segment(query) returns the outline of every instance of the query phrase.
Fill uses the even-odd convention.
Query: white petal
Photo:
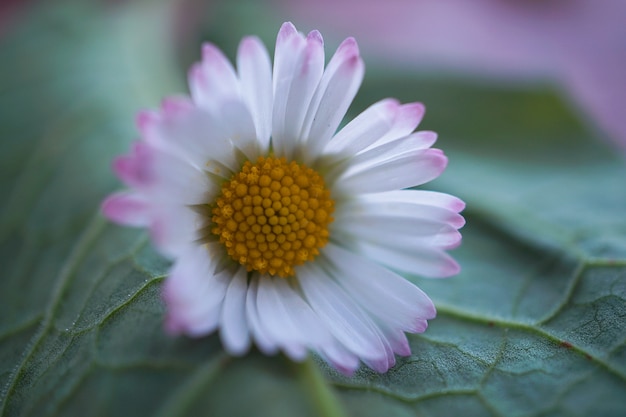
[[[207,43],[203,45],[202,56],[202,61],[192,66],[189,75],[189,86],[194,102],[211,113],[219,109],[223,100],[233,99],[240,96],[240,89],[238,79],[232,65],[219,48],[212,44]]]
[[[302,135],[307,141],[307,155],[304,155],[306,163],[311,164],[323,150],[336,131],[348,108],[355,96],[362,81],[364,73],[364,65],[359,55],[358,47],[354,38],[347,38],[339,47],[326,68],[313,97],[303,125]]]
[[[336,134],[328,144],[325,150],[326,153],[352,156],[381,138],[385,134],[391,129],[400,103],[394,99],[384,99],[370,106],[351,121]]]
[[[400,106],[396,114],[393,127],[371,147],[379,146],[391,141],[408,136],[410,134],[414,131],[421,121],[425,112],[425,106],[421,103],[415,102],[413,103],[408,103]],[[430,144],[436,140],[436,134],[435,136]]]
[[[139,115],[137,123],[144,139],[153,146],[165,152],[170,153],[187,162],[199,170],[210,170],[211,166],[210,161],[220,161],[220,165],[228,167],[232,171],[239,168],[233,157],[233,147],[230,141],[230,129],[225,129],[221,114],[222,106],[218,109],[221,113],[216,116],[194,105],[184,98],[170,98],[163,101],[162,107],[159,113],[149,112],[144,112]]]
[[[435,307],[427,295],[416,286],[397,274],[362,256],[346,250],[330,242],[324,250],[324,254],[330,261],[340,277],[339,284],[364,308],[370,312],[377,322],[382,324],[391,329],[415,332],[421,330],[421,320],[435,318]]]
[[[256,139],[256,130],[252,116],[248,108],[242,100],[235,100],[227,101],[225,100],[219,110],[219,117],[222,123],[223,128],[233,145],[244,153],[248,160],[254,161],[258,158],[261,148],[259,143]],[[235,165],[233,172],[237,172],[242,162],[233,158]]]
[[[431,144],[436,140],[436,134],[433,132],[417,132],[417,133],[407,136],[382,144],[375,144],[351,159],[350,163],[352,168],[356,170],[363,170],[400,156],[408,156],[412,154],[419,156],[424,152],[439,151],[434,149],[428,149]]]
[[[458,198],[445,193],[423,190],[395,190],[385,192],[368,194],[359,196],[359,203],[363,207],[373,207],[372,210],[381,211],[393,210],[397,206],[404,207],[408,204],[420,207],[427,206],[438,207],[456,213],[461,212],[465,207],[465,203]],[[461,227],[465,222],[459,223],[451,223],[457,227]]]
[[[150,204],[146,199],[133,192],[121,192],[110,195],[102,204],[101,211],[110,220],[120,224],[137,227],[145,227],[149,225],[151,220],[150,211]]]
[[[428,245],[448,249],[460,244],[461,236],[456,230],[464,225],[464,218],[455,211],[442,207],[395,200],[371,199],[366,195],[339,205],[335,214],[336,230],[340,233],[347,233],[353,236],[358,240],[363,239],[382,245],[391,245],[395,246]],[[416,192],[420,191],[404,190],[399,192]]]
[[[384,355],[379,358],[372,359],[368,358],[362,358],[363,362],[368,366],[379,373],[383,373],[388,371],[388,369],[394,366],[396,362],[394,352],[392,347],[390,343],[382,329],[379,322],[375,324],[375,330],[384,347]]]
[[[447,164],[447,159],[441,151],[437,149],[411,151],[397,155],[386,155],[378,157],[372,154],[372,159],[351,167],[337,180],[336,185],[342,192],[359,193],[370,193],[401,189],[420,185],[439,176]]]
[[[331,332],[347,349],[361,358],[376,360],[386,358],[385,348],[373,323],[362,310],[324,270],[319,267],[319,261],[307,263],[301,266],[298,272],[299,281],[307,301],[325,325]]]
[[[288,285],[286,280],[282,279],[276,281],[276,293],[285,307],[289,317],[297,330],[293,333],[298,343],[318,349],[331,345],[336,342],[326,327],[321,324],[317,316],[309,305],[304,300],[301,295]]]
[[[260,318],[257,306],[259,279],[252,279],[250,282],[246,298],[246,317],[251,334],[259,349],[264,353],[268,355],[275,354],[278,350],[278,346],[274,339],[261,324],[261,318]]]
[[[384,373],[388,371],[391,367],[395,365],[395,357],[392,349],[389,343],[382,334],[378,331],[379,335],[383,341],[384,345],[384,349],[385,354],[382,358],[378,359],[374,359],[362,358],[363,361],[367,366],[380,373]]]
[[[430,278],[441,278],[451,276],[457,274],[460,270],[458,263],[442,249],[434,248],[432,246],[415,244],[409,247],[398,244],[390,246],[394,241],[390,240],[382,244],[364,241],[349,243],[358,247],[359,252],[368,257],[395,270],[403,271],[409,274],[418,275]]]
[[[340,154],[349,157],[368,149],[377,147],[396,139],[408,136],[417,126],[423,115],[424,109],[422,103],[412,103],[401,105],[395,99],[385,99],[371,106],[355,118],[336,134],[326,148],[325,152],[333,154]],[[413,140],[412,147],[427,148],[435,142],[437,135],[433,132],[417,132],[419,140]]]
[[[246,271],[244,267],[240,267],[232,279],[225,294],[222,310],[222,315],[220,319],[220,335],[225,348],[231,355],[242,355],[250,348],[250,336],[246,319],[246,294],[247,290]]]
[[[324,346],[318,353],[326,360],[329,362],[342,373],[350,377],[359,366],[359,358],[354,354],[349,351],[337,341],[333,344],[328,346]]]
[[[259,286],[257,294],[257,306],[261,323],[268,333],[270,338],[276,342],[286,353],[292,359],[298,361],[303,360],[306,356],[306,348],[302,343],[301,330],[298,323],[293,321],[291,315],[291,311],[286,307],[284,298],[280,296],[278,287],[282,278],[266,277],[259,278]]]
[[[462,202],[454,197],[441,193],[418,190],[395,190],[389,192],[366,194],[349,201],[342,202],[335,217],[349,220],[360,217],[378,217],[382,219],[409,221],[413,219],[429,224],[449,225],[457,229],[465,224],[464,218],[457,212],[464,206]],[[423,193],[427,194],[432,193],[433,199],[424,198]],[[404,193],[409,194],[406,199],[401,197]],[[441,196],[442,202],[435,201]],[[412,196],[419,197],[411,200]]]
[[[187,206],[183,206],[170,204],[153,205],[151,212],[150,236],[153,242],[160,252],[169,257],[175,258],[190,248],[197,245],[197,241],[201,238],[200,231],[203,228],[205,220],[197,213]]]
[[[256,129],[256,137],[259,142],[262,152],[268,152],[271,132],[273,97],[272,86],[272,72],[270,59],[267,50],[261,41],[255,37],[247,37],[242,40],[239,47],[237,57],[237,64],[241,86],[242,95],[251,112]]]
[[[154,203],[189,205],[206,203],[216,191],[216,187],[207,177],[205,173],[175,155],[154,147],[144,141],[135,143],[130,154],[118,157],[114,162],[113,168],[118,176],[128,185],[135,188],[148,200]]]
[[[353,240],[368,242],[376,245],[418,249],[428,247],[443,249],[454,249],[460,244],[462,236],[454,227],[445,224],[430,222],[420,219],[383,218],[372,216],[364,216],[347,220],[335,219],[341,223],[341,229],[336,231],[336,235],[349,235]]]
[[[198,336],[210,333],[217,328],[222,304],[230,278],[229,273],[214,274],[214,265],[205,247],[196,246],[181,254],[170,271],[163,287],[163,297],[168,309],[166,326],[170,332],[177,333],[184,332],[191,335]]]
[[[430,131],[420,131],[412,134],[389,141],[383,143],[379,140],[357,156],[355,164],[366,163],[370,161],[385,158],[395,154],[399,154],[428,149],[437,140],[437,133]]]
[[[273,85],[274,97],[272,127],[272,144],[277,155],[290,157],[293,150],[293,146],[294,138],[286,136],[287,110],[289,102],[290,92],[295,75],[298,63],[308,42],[305,39],[290,22],[282,24],[277,37],[274,60],[273,77]],[[305,106],[309,103],[296,103],[300,106]]]
[[[273,278],[268,276],[262,276],[257,279],[258,283],[256,304],[257,308],[260,326],[262,328],[267,332],[267,338],[278,345],[281,345],[277,342],[282,339],[282,333],[284,329],[282,324],[283,318],[274,306],[272,289],[273,283]]]
[[[305,138],[301,137],[304,119],[308,110],[311,99],[318,85],[323,73],[324,67],[324,49],[322,35],[317,31],[313,31],[306,37],[306,43],[296,64],[287,102],[283,136],[288,139],[291,138],[295,145]]]
[[[407,356],[411,355],[411,349],[408,340],[404,331],[396,329],[391,328],[387,328],[381,325],[380,327],[391,346],[395,354],[403,356]],[[416,329],[415,333],[421,333],[425,331],[427,327],[427,322],[424,318],[420,320],[418,320],[414,327]]]
[[[342,232],[357,233],[361,236],[375,238],[379,236],[404,234],[417,237],[426,237],[441,233],[455,232],[457,228],[450,224],[451,221],[457,222],[458,214],[429,206],[416,206],[406,205],[408,209],[415,207],[415,213],[402,212],[402,207],[395,207],[390,212],[376,211],[372,208],[365,209],[361,206],[353,204],[348,204],[337,211],[335,216],[336,228]]]
[[[198,109],[197,107],[189,97],[182,96],[166,97],[161,103],[161,107],[157,110],[145,110],[138,113],[135,120],[136,125],[141,134],[142,138],[151,145],[162,150],[172,153],[180,157],[186,158],[186,149],[181,149],[180,140],[184,140],[184,132],[178,136],[175,131],[163,131],[163,125],[166,124],[166,120],[170,122],[185,116],[185,115]]]

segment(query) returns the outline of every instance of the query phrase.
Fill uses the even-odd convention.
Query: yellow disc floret
[[[213,234],[217,235],[231,257],[251,271],[286,277],[294,275],[294,267],[314,259],[319,253],[319,249],[326,245],[329,235],[328,226],[333,220],[334,203],[325,187],[323,179],[315,170],[294,161],[288,162],[283,158],[261,157],[254,163],[246,162],[241,170],[223,185],[221,193],[212,207]]]

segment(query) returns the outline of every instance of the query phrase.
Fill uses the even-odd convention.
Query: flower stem
[[[314,403],[320,416],[329,417],[345,417],[347,416],[342,405],[320,371],[313,359],[309,356],[304,362],[296,364],[299,377],[309,392],[312,394]]]

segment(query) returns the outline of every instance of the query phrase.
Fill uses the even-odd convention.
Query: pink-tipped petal
[[[373,193],[413,187],[426,183],[438,177],[444,170],[447,164],[447,159],[443,153],[437,149],[411,151],[395,155],[391,155],[387,158],[374,154],[371,160],[364,161],[361,165],[353,166],[343,174],[338,183],[342,190],[349,191],[353,193]]]
[[[154,110],[143,110],[138,113],[135,120],[135,123],[138,129],[141,133],[142,137],[146,138],[149,134],[150,128],[157,123],[160,117],[158,112]]]
[[[212,114],[194,105],[189,99],[176,97],[164,100],[159,112],[145,113],[138,121],[143,140],[151,146],[163,152],[172,154],[199,170],[210,170],[209,161],[216,160],[231,170],[237,169],[239,164],[233,157],[233,146],[231,142],[231,125],[224,122],[222,114],[224,110],[224,104]],[[237,100],[232,98],[231,102]]]
[[[399,102],[394,99],[384,99],[372,105],[365,110],[338,132],[328,144],[324,152],[331,154],[339,154],[349,157],[364,149],[381,138],[392,128],[399,106]]]
[[[359,366],[359,358],[354,354],[350,352],[338,342],[337,342],[325,347],[319,352],[324,359],[335,367],[342,374],[349,377],[353,375],[355,371]]]
[[[392,347],[395,354],[406,357],[411,355],[411,350],[406,334],[402,331],[393,330],[389,329],[383,329],[385,336],[390,343]],[[423,333],[427,327],[417,326],[413,325],[413,329],[415,330],[414,333]],[[426,323],[426,320],[419,319],[415,321],[420,321]]]
[[[337,226],[337,233],[348,235],[357,241],[365,241],[383,245],[420,248],[425,247],[430,247],[442,249],[450,249],[458,246],[461,240],[461,235],[455,227],[445,222],[424,218],[386,216],[382,214],[369,213],[362,215],[343,214],[334,220],[342,226]],[[381,230],[386,231],[381,234]]]
[[[465,207],[465,203],[457,197],[445,193],[423,190],[393,190],[380,193],[364,195],[360,197],[366,206],[372,205],[377,206],[384,210],[390,209],[397,204],[404,205],[408,204],[422,206],[430,206],[437,207],[457,213],[460,213]]]
[[[215,112],[220,106],[222,99],[232,99],[240,96],[240,88],[238,79],[235,71],[232,65],[219,48],[212,44],[207,43],[203,45],[202,56],[202,61],[191,68],[189,75],[189,85],[191,93],[195,103],[209,112]]]
[[[159,149],[145,141],[140,141],[134,143],[130,154],[117,157],[113,164],[113,168],[116,173],[127,185],[136,189],[150,201],[159,204],[175,201],[181,204],[200,204],[207,201],[208,197],[215,191],[215,185],[211,183],[203,171],[199,170],[176,154]]]
[[[150,204],[145,199],[133,192],[122,192],[113,194],[106,198],[101,207],[102,214],[110,220],[120,224],[136,227],[147,227],[150,223]]]
[[[276,46],[282,45],[294,36],[298,34],[296,27],[294,26],[292,22],[284,22],[281,26],[278,33],[277,37]]]
[[[410,274],[419,275],[428,278],[446,278],[460,273],[460,267],[456,261],[448,254],[441,249],[433,248],[426,245],[415,245],[410,248],[403,246],[394,246],[382,245],[369,242],[359,242],[359,251],[364,255],[380,263],[396,270]]]
[[[359,55],[358,47],[355,40],[349,37],[340,46],[330,61],[322,77],[313,97],[303,124],[302,137],[307,139],[307,163],[313,162],[323,150],[337,129],[361,84],[364,74],[364,65]]]
[[[376,219],[389,222],[382,228],[390,233],[396,233],[406,229],[410,225],[414,224],[417,229],[411,229],[408,233],[420,235],[442,231],[446,231],[445,226],[452,230],[460,229],[465,223],[465,219],[456,210],[443,205],[434,204],[430,201],[412,201],[408,198],[404,199],[398,198],[394,200],[394,194],[411,193],[419,193],[423,190],[397,190],[388,192],[364,195],[342,205],[335,215],[336,219],[342,223],[367,224],[371,221]]]
[[[127,186],[140,188],[150,186],[154,181],[154,176],[151,169],[152,158],[151,157],[151,152],[148,145],[142,142],[135,142],[133,145],[129,154],[120,156],[115,159],[112,166],[113,170],[117,175]]]
[[[372,236],[375,240],[379,234],[381,239],[385,237],[378,230],[385,230],[385,235],[405,233],[416,238],[432,236],[438,233],[445,233],[459,229],[452,224],[458,222],[463,217],[452,211],[430,206],[421,206],[399,203],[391,209],[384,210],[391,205],[381,204],[369,206],[360,199],[341,206],[335,215],[338,231],[351,233],[362,228],[363,236]],[[410,211],[414,209],[414,215]]]
[[[384,345],[377,332],[375,326],[371,320],[353,300],[334,281],[317,263],[308,263],[301,266],[298,272],[299,281],[306,300],[333,335],[347,349],[362,359],[378,360],[386,357]]]
[[[302,125],[310,104],[313,95],[318,85],[323,73],[324,67],[324,54],[323,41],[319,32],[314,31],[310,33],[306,39],[306,43],[295,65],[293,78],[290,85],[284,117],[284,132],[273,132],[285,138],[295,147],[305,139],[301,137]],[[289,155],[293,150],[286,146],[286,154]]]
[[[376,322],[384,324],[384,328],[395,329],[394,332],[403,331],[415,332],[414,324],[417,320],[434,318],[436,313],[434,305],[428,296],[416,286],[397,274],[366,258],[330,243],[324,252],[336,271],[338,276],[342,276],[339,283],[348,293],[352,294],[356,301],[374,317]]]
[[[393,128],[383,136],[376,142],[376,145],[381,145],[390,141],[395,140],[410,135],[417,127],[423,118],[425,111],[425,107],[422,103],[417,102],[413,103],[408,103],[403,105],[399,108],[395,118]]]
[[[290,23],[284,23],[280,30],[277,39],[274,58],[273,77],[273,85],[274,99],[272,125],[272,144],[277,155],[292,158],[295,138],[287,133],[287,127],[290,122],[287,116],[289,109],[292,87],[299,84],[295,81],[301,73],[301,67],[308,44],[314,45],[309,41]],[[307,104],[301,103],[294,103],[299,107]]]

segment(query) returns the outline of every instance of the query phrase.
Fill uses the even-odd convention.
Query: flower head
[[[255,37],[245,38],[239,46],[236,69],[214,45],[204,44],[202,61],[192,67],[189,76],[191,97],[167,98],[159,110],[140,113],[137,121],[141,135],[129,154],[116,159],[113,169],[130,190],[111,195],[103,204],[103,213],[114,222],[148,228],[156,248],[175,261],[164,284],[163,296],[167,306],[166,328],[171,332],[200,336],[219,330],[225,349],[235,356],[246,352],[253,341],[263,353],[271,354],[280,350],[294,360],[301,360],[312,350],[342,371],[350,374],[362,362],[382,373],[395,364],[395,355],[411,354],[405,332],[422,333],[436,313],[432,302],[420,289],[393,271],[402,271],[429,277],[449,276],[458,272],[458,264],[444,251],[460,244],[463,202],[445,193],[406,189],[430,181],[442,172],[448,161],[440,150],[429,148],[436,140],[435,132],[414,132],[425,111],[421,103],[401,104],[391,98],[375,103],[337,132],[339,125],[362,82],[364,67],[354,38],[344,40],[325,68],[322,36],[316,30],[303,37],[290,22],[283,24],[278,35],[273,66],[264,45]]]

